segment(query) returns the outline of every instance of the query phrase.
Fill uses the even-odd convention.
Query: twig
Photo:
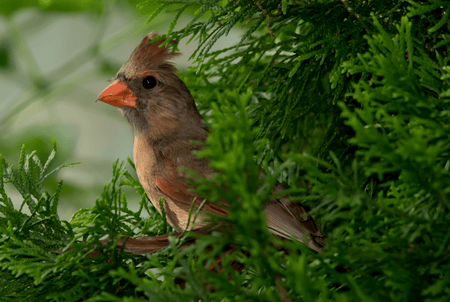
[[[263,13],[264,14],[265,14],[267,21],[266,26],[269,30],[269,34],[270,34],[272,38],[274,38],[274,34],[272,28],[270,26],[270,17],[266,10],[262,8],[261,1],[258,1],[257,4],[259,8]]]

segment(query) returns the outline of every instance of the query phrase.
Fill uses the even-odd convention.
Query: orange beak
[[[129,107],[136,108],[136,101],[137,97],[135,95],[127,85],[123,84],[120,80],[116,79],[109,86],[105,88],[99,96],[97,100],[99,100],[108,104],[118,107]]]

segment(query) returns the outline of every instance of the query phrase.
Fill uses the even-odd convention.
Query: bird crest
[[[143,73],[150,70],[156,70],[160,72],[175,72],[176,69],[172,63],[167,61],[181,54],[173,51],[172,53],[171,46],[179,42],[172,40],[169,42],[169,46],[160,46],[166,39],[155,40],[154,38],[159,36],[159,34],[151,32],[145,36],[132,53],[129,58],[119,71],[124,73],[130,78],[138,76]]]

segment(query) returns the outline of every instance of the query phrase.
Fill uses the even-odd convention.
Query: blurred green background
[[[141,39],[150,31],[166,33],[171,21],[171,15],[160,15],[150,23],[146,24],[150,11],[139,11],[137,1],[59,0],[34,0],[14,1],[6,0],[0,4],[0,125],[0,152],[8,163],[17,163],[21,146],[25,144],[27,151],[37,150],[42,161],[51,151],[51,141],[53,137],[57,139],[58,153],[55,164],[81,161],[80,165],[62,171],[45,184],[49,191],[54,191],[57,181],[63,178],[64,184],[59,207],[60,218],[68,220],[75,211],[82,207],[91,207],[111,176],[112,162],[118,158],[122,160],[132,156],[133,136],[131,129],[118,109],[95,101],[100,92],[104,89]],[[182,40],[178,48],[184,54],[173,61],[181,72],[194,63],[187,60],[196,48],[195,41],[188,45]],[[239,32],[234,31],[226,38],[216,44],[215,48],[232,43],[238,38]],[[20,205],[22,198],[19,193],[9,187],[8,192],[16,205]],[[127,195],[132,208],[137,207],[138,197],[131,193]],[[186,22],[182,18],[176,28],[182,28]]]

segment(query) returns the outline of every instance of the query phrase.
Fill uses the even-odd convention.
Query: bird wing
[[[195,198],[194,209],[199,208],[202,203],[205,199],[197,193],[190,191],[193,187],[188,185],[185,177],[179,175],[176,165],[171,162],[167,157],[164,157],[163,160],[166,167],[166,173],[155,177],[155,181],[158,188],[165,194],[176,202],[190,206]],[[227,210],[219,205],[206,201],[204,205],[203,204],[203,209],[219,215],[226,216],[227,214]]]
[[[271,198],[264,206],[268,230],[273,234],[281,238],[288,239],[293,235],[301,242],[305,243],[308,247],[315,251],[320,252],[322,247],[326,244],[325,240],[319,228],[313,218],[307,214],[307,212],[299,202],[290,202],[287,197]],[[174,201],[190,206],[195,198],[194,208],[199,208],[204,199],[203,197],[191,191],[191,186],[187,185],[186,178],[178,173],[177,168],[169,159],[163,158],[167,173],[162,176],[155,176],[156,184],[161,191]],[[226,208],[207,201],[202,208],[218,215],[226,216],[227,212]],[[277,193],[285,189],[281,184],[277,183],[271,193]],[[222,202],[226,207],[226,201]]]

